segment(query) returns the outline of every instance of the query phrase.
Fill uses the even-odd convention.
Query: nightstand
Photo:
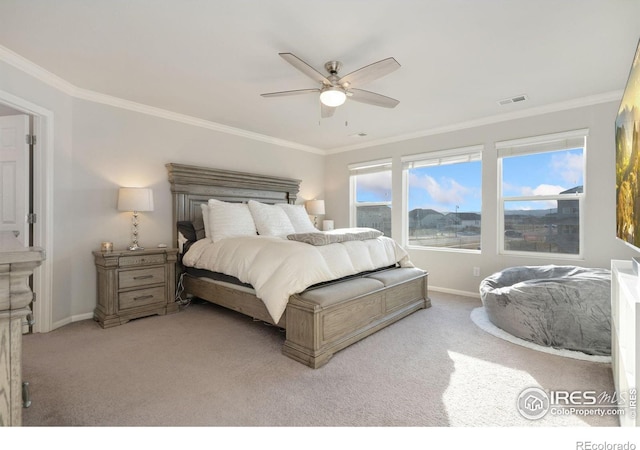
[[[97,273],[97,306],[94,311],[94,318],[104,328],[120,325],[133,319],[157,314],[162,315],[178,311],[178,305],[175,301],[175,267],[178,249],[170,248],[156,248],[152,249],[131,251],[127,250],[107,252],[93,251]]]

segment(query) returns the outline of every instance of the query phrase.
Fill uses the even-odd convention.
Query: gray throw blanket
[[[301,233],[291,234],[286,237],[290,240],[301,242],[316,246],[321,246],[336,243],[340,243],[348,241],[374,239],[383,235],[383,233],[375,229],[363,228],[348,228],[344,229],[333,230],[330,232],[321,232]]]

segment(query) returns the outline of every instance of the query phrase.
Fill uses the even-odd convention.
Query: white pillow
[[[303,205],[294,205],[281,203],[276,205],[284,210],[291,222],[295,230],[295,233],[310,233],[318,231],[312,223],[306,210]]]
[[[202,203],[201,205],[203,221],[204,225],[205,235],[206,238],[211,238],[209,220],[209,204],[207,203]]]
[[[258,234],[268,236],[272,236],[283,237],[296,232],[284,210],[273,205],[270,205],[250,200],[248,204],[250,210],[257,228]]]
[[[227,237],[252,236],[256,236],[256,227],[251,214],[247,205],[242,203],[235,203],[225,202],[213,199],[209,199],[208,203],[209,207],[209,225],[212,242],[216,242]]]

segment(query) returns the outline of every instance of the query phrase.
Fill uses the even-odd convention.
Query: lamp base
[[[140,250],[144,250],[144,247],[141,247],[136,244],[135,244],[128,247],[128,250],[133,251]]]

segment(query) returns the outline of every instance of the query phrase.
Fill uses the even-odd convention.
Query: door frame
[[[33,290],[36,296],[36,300],[33,304],[33,314],[35,321],[33,332],[47,332],[52,330],[53,254],[53,183],[54,139],[54,116],[53,112],[0,89],[0,102],[22,113],[30,115],[33,120],[33,132],[37,137],[33,150],[33,212],[38,216],[33,228],[33,246],[42,248],[45,252],[45,259],[39,267],[34,271],[33,280]]]

